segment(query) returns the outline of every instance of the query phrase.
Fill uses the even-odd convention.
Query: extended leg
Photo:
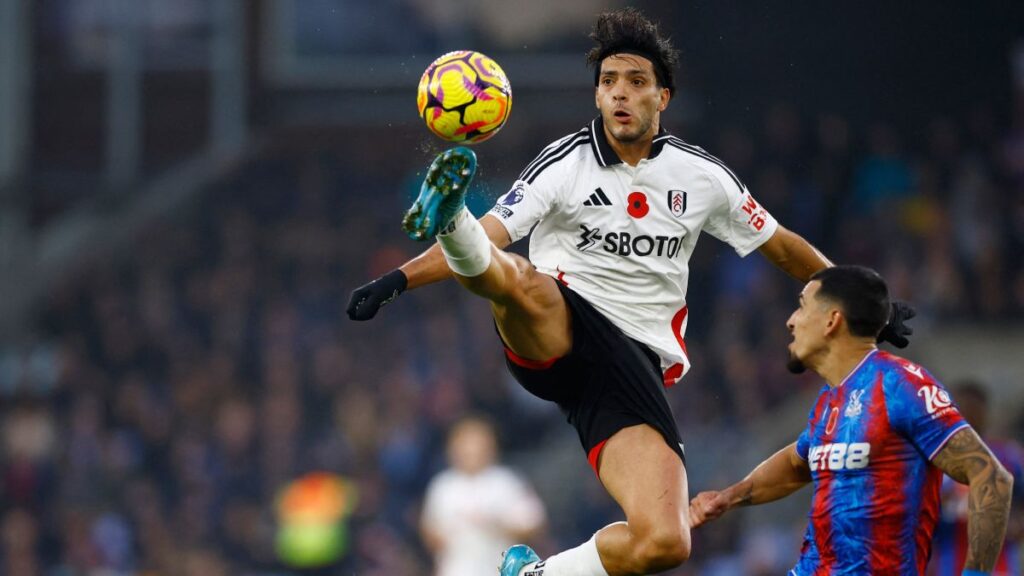
[[[507,345],[520,357],[535,360],[545,360],[566,355],[571,349],[571,329],[570,312],[553,278],[538,272],[526,259],[499,249],[492,244],[480,223],[464,206],[464,197],[475,171],[476,161],[471,149],[456,148],[440,154],[429,169],[419,196],[404,218],[403,227],[410,236],[418,240],[435,234],[448,263],[458,282],[474,293],[490,301],[498,329]]]

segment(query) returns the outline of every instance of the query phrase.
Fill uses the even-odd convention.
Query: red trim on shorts
[[[569,286],[568,282],[564,279],[565,273],[565,272],[559,270],[556,279],[558,282],[565,286]]]
[[[591,449],[588,454],[588,461],[597,476],[599,477],[598,461],[602,450],[608,439],[605,439],[600,442]]]
[[[519,356],[507,347],[505,347],[505,354],[508,359],[515,364],[521,367],[534,370],[545,370],[551,367],[561,357],[556,357],[542,361],[527,359]]]

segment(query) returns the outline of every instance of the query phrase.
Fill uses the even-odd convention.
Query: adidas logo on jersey
[[[587,206],[611,206],[612,204],[606,195],[599,186],[582,205]]]

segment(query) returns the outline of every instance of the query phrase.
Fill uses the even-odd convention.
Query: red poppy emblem
[[[648,204],[646,195],[641,192],[631,192],[627,198],[627,208],[628,214],[634,218],[639,219],[647,215],[650,209]]]

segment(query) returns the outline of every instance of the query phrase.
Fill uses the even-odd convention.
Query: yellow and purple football
[[[454,51],[438,58],[428,66],[419,83],[417,102],[420,116],[435,135],[447,141],[468,144],[484,141],[492,136],[505,124],[511,110],[512,96],[510,85],[505,73],[493,59],[474,51]]]

